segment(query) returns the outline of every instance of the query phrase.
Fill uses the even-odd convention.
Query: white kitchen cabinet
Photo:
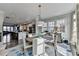
[[[40,37],[41,38],[37,38],[33,39],[33,55],[36,56],[44,55],[45,51],[44,40],[44,39]]]

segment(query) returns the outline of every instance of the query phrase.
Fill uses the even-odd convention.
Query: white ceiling
[[[0,10],[4,11],[5,12],[5,16],[9,16],[11,18],[9,19],[5,19],[5,22],[11,23],[15,23],[24,22],[30,20],[35,19],[39,13],[38,8],[39,10],[38,5],[40,4],[31,3],[3,3],[5,4],[1,3],[0,6]],[[48,3],[50,4],[47,3],[45,4],[41,4],[42,5],[41,10],[41,18],[43,19],[48,18],[54,16],[65,14],[70,12],[74,10],[76,5],[77,4],[69,3]]]

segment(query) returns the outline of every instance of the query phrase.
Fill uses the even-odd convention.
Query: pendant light
[[[39,15],[38,16],[40,21],[41,17],[41,7],[43,6],[39,5],[38,4],[39,11]]]

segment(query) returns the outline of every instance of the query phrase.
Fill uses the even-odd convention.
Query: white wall
[[[4,12],[0,11],[0,32],[2,32],[2,28],[4,19]]]
[[[71,23],[71,14],[70,14],[66,16],[65,21],[65,31],[66,35],[65,35],[67,40],[69,41],[70,44],[71,36],[71,30],[72,30],[71,26],[72,28]]]
[[[0,11],[0,28],[1,38],[2,41],[3,37],[3,33],[2,29],[4,18],[4,12],[2,11]]]
[[[77,6],[77,13],[76,11],[77,15],[76,13],[77,17],[77,54],[79,54],[79,3]]]

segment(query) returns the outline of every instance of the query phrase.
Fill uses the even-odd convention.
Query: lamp
[[[43,6],[39,5],[38,4],[39,11],[39,15],[38,16],[40,21],[41,17],[41,7]]]

